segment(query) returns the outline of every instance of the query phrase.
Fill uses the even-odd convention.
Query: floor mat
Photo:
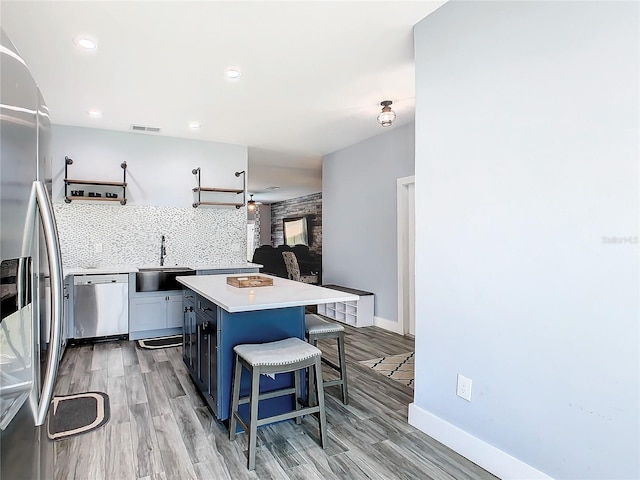
[[[173,347],[182,346],[182,335],[173,335],[173,336],[153,338],[151,339],[138,340],[137,344],[139,348],[150,349],[157,349]]]
[[[359,362],[392,379],[412,388],[414,387],[414,351],[406,353],[368,360]]]
[[[110,418],[110,406],[108,394],[100,392],[88,392],[66,396],[54,396],[52,402],[48,425],[48,437],[53,440],[62,440],[72,436],[87,433],[106,424]]]

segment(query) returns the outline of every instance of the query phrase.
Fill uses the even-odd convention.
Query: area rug
[[[174,336],[161,337],[149,339],[139,340],[137,342],[138,347],[145,349],[158,349],[181,346],[182,344],[182,335],[172,335]]]
[[[414,351],[406,353],[368,360],[358,362],[373,369],[377,372],[412,388],[414,387]]]
[[[110,406],[108,394],[100,392],[88,392],[66,396],[56,396],[52,399],[48,425],[48,437],[53,440],[62,440],[73,436],[90,432],[105,425],[110,420]]]

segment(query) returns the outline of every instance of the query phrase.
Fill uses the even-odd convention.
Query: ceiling
[[[30,68],[46,99],[53,123],[131,132],[131,124],[160,127],[161,135],[245,145],[249,147],[248,188],[256,200],[269,203],[321,191],[321,156],[384,132],[376,120],[381,100],[392,100],[397,119],[392,128],[411,122],[414,116],[414,83],[413,26],[445,1],[287,1],[283,2],[261,1],[107,1],[5,1],[0,2],[0,22]],[[83,51],[73,43],[79,35],[88,35],[98,43],[95,51]],[[236,67],[242,75],[233,81],[224,76],[227,68]],[[102,118],[91,118],[87,111],[96,108],[102,112]],[[202,124],[196,131],[188,127],[192,120]]]

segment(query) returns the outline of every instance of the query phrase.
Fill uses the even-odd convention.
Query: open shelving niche
[[[72,200],[105,201],[118,202],[122,205],[126,205],[126,185],[127,187],[126,177],[127,165],[125,160],[120,166],[123,170],[123,182],[96,181],[92,180],[70,179],[68,176],[68,166],[73,164],[73,160],[67,156],[65,156],[65,176],[64,180],[65,188],[65,202],[70,204]],[[118,187],[122,188],[122,198],[105,197],[77,196],[70,195],[67,188],[72,185],[89,185],[103,187]]]
[[[201,170],[199,166],[191,171],[196,176],[198,186],[192,189],[194,193],[197,193],[197,200],[192,205],[195,209],[199,206],[234,206],[238,209],[246,204],[246,178],[245,171],[241,171],[235,172],[235,177],[243,176],[243,185],[242,189],[236,188],[218,188],[202,187],[201,182]],[[220,195],[226,196],[233,195],[234,200],[242,193],[242,202],[235,201],[202,201],[202,193],[209,193],[220,194],[216,197],[220,199]]]
[[[324,287],[359,295],[359,299],[357,300],[334,302],[323,304],[317,304],[317,310],[318,314],[355,327],[362,327],[374,325],[374,293],[333,285],[322,285]]]

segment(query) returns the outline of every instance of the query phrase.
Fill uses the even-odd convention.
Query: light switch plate
[[[470,402],[471,400],[472,380],[458,373],[457,378],[457,385],[456,394],[460,397]]]
[[[101,243],[97,243],[95,244],[94,245],[95,253],[102,253],[103,251],[103,244]]]

